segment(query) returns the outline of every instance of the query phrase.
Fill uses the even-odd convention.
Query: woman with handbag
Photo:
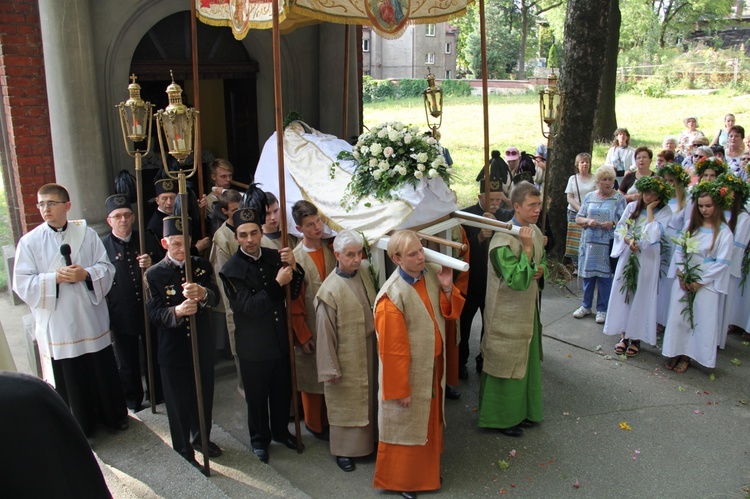
[[[596,307],[596,322],[601,324],[605,323],[614,270],[610,257],[614,235],[614,227],[625,211],[626,205],[624,196],[618,191],[614,190],[615,170],[607,165],[597,169],[595,179],[598,189],[586,195],[576,218],[577,224],[583,228],[579,259],[579,276],[583,278],[583,295],[582,305],[572,315],[576,318],[582,318],[592,313],[594,291],[597,287],[598,297]]]
[[[577,214],[581,207],[583,200],[588,193],[596,190],[597,186],[593,175],[591,175],[591,155],[587,153],[581,153],[576,156],[575,161],[577,173],[570,177],[565,191],[568,203],[567,208],[567,223],[568,221],[565,257],[571,259],[573,266],[573,274],[577,276],[577,271],[580,239],[581,237],[581,228],[575,221]]]

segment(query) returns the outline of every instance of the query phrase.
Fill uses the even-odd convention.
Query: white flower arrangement
[[[342,151],[338,156],[338,160],[352,160],[357,164],[341,205],[350,208],[365,196],[372,196],[381,201],[394,199],[394,191],[407,183],[415,188],[420,182],[440,176],[449,186],[453,171],[445,161],[442,148],[435,139],[419,132],[418,127],[397,122],[387,122],[374,127],[368,132],[361,134],[352,152]],[[335,176],[335,168],[331,168],[331,175]]]

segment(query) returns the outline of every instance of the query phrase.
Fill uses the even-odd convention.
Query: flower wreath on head
[[[691,197],[696,203],[700,197],[707,195],[711,197],[718,207],[722,210],[727,210],[732,206],[734,199],[734,192],[726,186],[721,184],[716,181],[708,181],[704,180],[693,186],[691,193]]]
[[[658,176],[644,176],[636,181],[635,186],[638,191],[642,193],[651,191],[656,193],[662,205],[668,203],[674,192],[674,188],[662,177]]]
[[[695,170],[696,174],[699,178],[703,176],[705,170],[710,169],[715,170],[717,177],[722,174],[727,172],[727,165],[722,161],[716,158],[702,158],[695,162]]]
[[[690,182],[690,175],[680,164],[674,163],[667,163],[657,171],[657,175],[661,177],[665,177],[665,175],[671,175],[679,183],[684,187],[688,186]]]
[[[735,200],[738,196],[741,201],[741,206],[744,206],[750,198],[750,186],[741,178],[735,174],[731,173],[722,173],[716,180],[717,183],[730,189],[734,194]]]

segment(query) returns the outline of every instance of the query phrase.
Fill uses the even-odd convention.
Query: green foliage
[[[376,80],[370,76],[363,76],[363,102],[367,103],[396,98],[397,94],[396,85],[390,80]]]
[[[503,79],[508,78],[510,74],[516,68],[520,46],[520,40],[518,31],[512,31],[503,23],[499,20],[491,23],[488,19],[487,47],[487,63],[488,79]],[[469,69],[475,78],[482,78],[481,69],[480,35],[478,31],[474,31],[469,36],[467,42],[467,59],[469,63]]]
[[[362,98],[364,103],[369,103],[373,101],[372,97],[374,94],[376,84],[376,80],[372,76],[368,75],[363,75],[362,92]]]
[[[537,48],[539,56],[542,57],[548,56],[552,46],[555,44],[555,38],[554,31],[551,27],[545,26],[540,26],[538,33],[538,48]]]
[[[421,97],[422,93],[427,87],[426,79],[402,79],[398,81],[397,94],[398,98],[408,98]]]
[[[668,88],[662,78],[654,77],[653,78],[649,78],[638,81],[634,84],[633,90],[642,96],[659,98],[667,96]]]
[[[560,68],[560,63],[558,55],[558,52],[556,44],[552,44],[549,49],[547,59],[547,67],[556,68]]]
[[[455,80],[451,79],[442,81],[440,88],[442,88],[445,96],[471,96],[471,85],[467,82],[463,80]]]

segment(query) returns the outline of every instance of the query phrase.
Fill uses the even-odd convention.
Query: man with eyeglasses
[[[102,240],[110,261],[115,267],[114,281],[110,290],[106,297],[114,343],[114,351],[117,361],[119,375],[128,408],[135,413],[143,408],[144,394],[141,375],[140,348],[142,343],[145,352],[145,336],[142,288],[143,271],[151,266],[151,259],[148,254],[140,251],[138,233],[132,230],[135,218],[129,201],[125,195],[119,194],[108,197],[105,202],[108,215],[107,222],[112,230]],[[158,371],[155,369],[157,390],[156,395],[160,398]]]
[[[67,220],[67,214],[71,207],[68,191],[60,184],[46,184],[38,192],[38,207],[44,222],[22,237],[16,248],[13,289],[30,307],[35,320],[35,333],[42,362],[42,377],[54,387],[68,406],[86,436],[90,437],[98,423],[102,423],[112,429],[123,430],[128,428],[127,408],[119,380],[111,342],[108,312],[105,297],[111,288],[114,276],[114,268],[98,235],[81,220]]]

